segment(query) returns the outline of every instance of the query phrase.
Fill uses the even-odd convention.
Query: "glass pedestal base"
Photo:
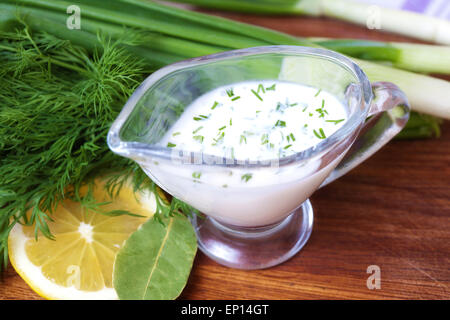
[[[263,269],[277,265],[287,260],[296,254],[305,244],[309,238],[312,230],[313,220],[313,211],[309,200],[306,200],[303,204],[282,221],[273,225],[262,227],[253,228],[249,227],[238,227],[225,224],[209,217],[202,218],[195,216],[192,219],[192,223],[196,232],[200,250],[208,256],[220,264],[233,268],[242,269]]]

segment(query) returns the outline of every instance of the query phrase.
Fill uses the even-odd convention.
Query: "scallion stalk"
[[[399,10],[348,0],[281,0],[277,1],[257,0],[252,1],[248,0],[168,0],[172,1],[192,4],[204,7],[233,11],[249,12],[263,14],[289,14],[332,17],[338,19],[365,26],[399,34],[423,40],[443,44],[450,45],[450,22],[445,20],[427,16],[412,12]]]
[[[170,63],[184,59],[232,49],[264,45],[278,45],[282,44],[320,47],[316,43],[271,30],[204,14],[167,6],[144,0],[116,0],[105,6],[102,0],[80,0],[74,1],[50,0],[4,0],[0,5],[0,27],[6,29],[12,27],[19,14],[32,29],[43,31],[63,39],[69,40],[90,50],[94,47],[98,32],[116,39],[131,36],[129,50],[134,54],[145,59],[153,70]],[[371,81],[392,81],[405,91],[414,110],[450,119],[450,109],[446,103],[447,96],[450,91],[450,82],[389,67],[354,59],[366,73]],[[70,30],[66,28],[67,13],[66,8],[73,4],[80,5],[82,12],[82,21],[81,30]],[[275,1],[265,0],[266,5],[274,5]]]

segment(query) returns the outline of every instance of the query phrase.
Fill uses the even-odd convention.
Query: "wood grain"
[[[436,140],[392,141],[374,156],[339,180],[316,192],[311,199],[315,213],[315,221],[313,233],[308,243],[300,253],[290,260],[279,266],[265,270],[245,271],[230,269],[219,265],[198,252],[190,280],[180,299],[450,299],[450,123],[444,124],[442,137]],[[395,35],[385,34],[329,19],[321,19],[290,17],[268,17],[220,13],[230,18],[268,27],[300,36],[355,38],[405,41],[410,39]],[[40,299],[10,267],[0,281],[0,299]],[[381,290],[369,290],[366,285],[368,265],[378,265],[381,269]]]

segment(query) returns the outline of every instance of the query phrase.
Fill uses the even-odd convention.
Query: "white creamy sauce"
[[[347,120],[347,109],[335,96],[323,90],[293,83],[277,81],[262,81],[258,82],[242,82],[215,89],[201,96],[192,102],[159,143],[163,147],[240,160],[269,160],[282,158],[316,145],[337,131]],[[159,184],[173,195],[188,203],[202,212],[226,223],[241,226],[260,226],[274,223],[282,219],[310,196],[340,161],[344,154],[340,154],[330,163],[324,166],[320,157],[314,158],[280,167],[244,168],[234,167],[176,164],[170,161],[150,161],[142,167]]]

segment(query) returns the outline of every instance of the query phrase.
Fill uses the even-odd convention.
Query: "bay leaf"
[[[183,216],[176,216],[163,219],[164,225],[155,219],[151,219],[145,223],[129,237],[116,256],[113,274],[113,284],[119,298],[125,300],[165,300],[174,299],[180,295],[187,282],[197,250],[197,242],[195,232],[189,220]]]

